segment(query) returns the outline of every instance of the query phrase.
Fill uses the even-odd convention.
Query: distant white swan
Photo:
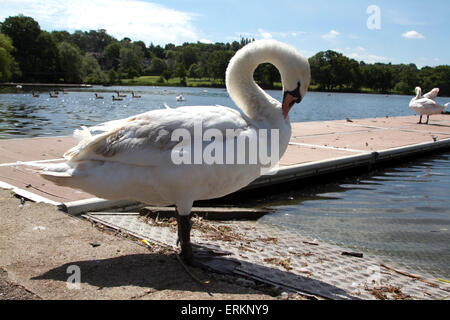
[[[226,85],[231,98],[242,111],[222,106],[200,106],[159,109],[123,119],[76,131],[74,135],[80,140],[79,144],[65,153],[66,163],[39,165],[41,176],[60,185],[74,187],[106,199],[131,199],[159,206],[175,205],[177,209],[178,231],[182,259],[188,264],[203,265],[201,260],[192,249],[190,238],[191,223],[189,215],[194,201],[218,198],[241,189],[260,176],[265,165],[261,162],[235,162],[236,149],[225,149],[223,155],[231,157],[232,161],[221,163],[216,161],[208,162],[201,156],[211,149],[212,137],[203,141],[196,132],[200,128],[205,135],[214,132],[214,143],[219,134],[233,142],[247,138],[260,130],[276,137],[275,143],[256,134],[257,141],[277,145],[280,158],[287,149],[291,135],[289,112],[295,103],[299,103],[306,94],[310,81],[310,69],[308,61],[292,47],[274,40],[262,40],[253,42],[237,52],[230,62],[226,72]],[[259,64],[270,62],[280,70],[283,88],[283,99],[281,103],[262,90],[253,79],[254,72]],[[196,158],[198,137],[200,140],[200,160],[199,164],[175,163],[173,156],[188,155],[187,159]],[[191,140],[172,139],[176,129],[194,136]],[[231,130],[232,136],[225,135]],[[94,131],[102,132],[93,136]]]
[[[180,95],[176,97],[176,100],[179,102],[185,101],[185,99],[183,95]]]
[[[427,115],[427,120],[425,124],[428,124],[430,116],[434,114],[439,114],[450,104],[441,105],[434,100],[440,90],[436,88],[430,92],[425,95],[428,97],[422,96],[422,91],[420,87],[415,87],[416,96],[410,102],[409,106],[411,110],[412,110],[420,115],[420,119],[418,124],[422,124],[422,119],[423,115]]]

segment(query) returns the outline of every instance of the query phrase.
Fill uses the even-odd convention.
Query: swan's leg
[[[230,259],[221,258],[221,256],[230,255],[230,252],[225,252],[219,248],[211,247],[212,248],[197,245],[193,246],[190,240],[190,234],[193,222],[191,222],[190,215],[183,215],[177,214],[178,230],[178,242],[180,243],[181,249],[180,257],[183,261],[185,263],[191,266],[202,268],[225,274],[231,274],[240,263],[234,260]]]
[[[422,124],[422,119],[423,115],[420,115],[420,119],[418,123],[418,124]]]
[[[190,220],[190,215],[184,216],[177,214],[178,236],[178,242],[180,243],[181,249],[180,257],[187,263],[191,263],[193,258],[192,247],[190,240],[190,234],[192,226],[192,222]]]
[[[430,123],[429,122],[429,120],[430,116],[428,115],[427,114],[427,119],[426,124]]]

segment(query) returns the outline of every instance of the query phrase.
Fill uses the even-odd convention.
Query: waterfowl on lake
[[[183,95],[180,95],[176,97],[176,100],[179,102],[185,101],[185,99]]]
[[[120,92],[119,91],[115,91],[118,97],[123,98],[127,97],[128,96],[124,94],[120,94]]]
[[[104,97],[99,95],[96,93],[95,94],[95,98],[98,99],[104,99]]]
[[[40,97],[40,94],[39,94],[34,91],[31,92],[33,97],[37,98]]]
[[[189,215],[194,201],[218,198],[243,188],[261,175],[269,166],[261,160],[254,163],[249,161],[235,162],[243,152],[237,146],[239,141],[253,136],[259,144],[266,143],[267,149],[278,151],[276,161],[286,152],[291,135],[289,112],[295,103],[300,103],[306,94],[310,81],[310,69],[308,61],[295,48],[274,40],[259,40],[249,44],[237,52],[230,62],[226,72],[226,85],[230,96],[240,111],[225,106],[194,106],[154,110],[124,119],[107,122],[97,126],[74,131],[74,135],[80,143],[65,153],[66,162],[58,164],[39,164],[41,176],[59,185],[77,188],[106,199],[131,199],[158,206],[175,205],[177,210],[178,236],[181,249],[180,257],[188,264],[204,266],[211,257],[204,260],[197,255],[198,249],[193,248],[190,241],[191,224]],[[281,103],[262,90],[253,79],[254,70],[262,63],[272,63],[280,72],[283,88],[283,99]],[[222,154],[227,158],[226,163],[206,160],[207,150],[211,151],[212,135],[215,143],[221,135],[233,131],[231,138],[231,150],[228,139]],[[252,149],[245,143],[244,155],[252,156]],[[187,140],[180,138],[181,133],[189,135]],[[263,139],[260,132],[265,132],[268,139]],[[201,158],[196,160],[197,147]],[[192,154],[195,164],[190,163]],[[199,128],[204,134],[196,132]],[[189,134],[195,134],[191,140]]]
[[[434,114],[439,114],[450,104],[441,105],[432,99],[436,98],[437,94],[440,91],[437,88],[426,94],[430,98],[422,97],[422,91],[420,87],[416,87],[415,91],[416,95],[410,102],[409,106],[411,110],[412,110],[420,115],[420,119],[418,124],[422,124],[422,119],[423,115],[427,115],[427,121],[424,123],[428,125],[430,116]]]
[[[53,95],[52,94],[50,91],[49,94],[50,98],[58,98],[58,95],[57,94]]]
[[[132,91],[132,97],[135,98],[141,98],[141,96],[139,95],[135,95],[134,91]]]
[[[116,98],[113,94],[112,96],[112,100],[115,101],[123,101],[123,98],[117,97]]]

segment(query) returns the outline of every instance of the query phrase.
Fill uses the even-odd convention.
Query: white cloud
[[[136,40],[141,40],[148,44],[152,42],[158,44],[174,43],[178,44],[191,41],[197,41],[199,37],[191,22],[195,18],[194,14],[167,8],[161,5],[140,0],[69,0],[65,1],[55,0],[2,0],[2,9],[0,13],[0,19],[4,20],[7,16],[13,16],[21,13],[34,18],[40,24],[42,29],[50,31],[55,30],[66,30],[71,31],[80,30],[84,31],[102,29],[106,29],[108,33],[119,39],[126,37]]]
[[[332,30],[326,34],[322,35],[322,39],[323,38],[327,40],[333,40],[339,36],[341,34],[338,31]]]
[[[273,39],[273,38],[277,39],[296,38],[302,35],[306,34],[306,32],[300,31],[268,31],[261,28],[259,28],[256,33],[246,32],[244,32],[236,33],[236,36],[228,37],[226,37],[226,39],[231,40],[237,40],[239,41],[241,37],[260,39]]]
[[[272,39],[273,37],[273,36],[270,32],[264,31],[264,30],[260,28],[259,30],[258,28],[258,32],[261,38],[262,37],[264,39]]]
[[[350,58],[354,59],[358,61],[363,61],[370,64],[376,63],[378,62],[383,63],[387,63],[391,61],[390,59],[386,57],[373,54],[368,52],[364,47],[359,46],[353,49],[347,48],[346,49],[346,50],[342,52],[345,55]]]
[[[402,37],[410,39],[423,39],[425,38],[424,35],[423,35],[416,31],[412,30],[407,32],[403,34],[402,33]]]
[[[213,41],[203,38],[199,40],[197,40],[201,43],[208,44],[212,44],[213,42]]]

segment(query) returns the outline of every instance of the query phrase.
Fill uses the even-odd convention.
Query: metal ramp
[[[199,224],[200,228],[192,228],[192,241],[197,244],[218,246],[223,250],[232,252],[231,258],[242,263],[234,269],[234,274],[281,287],[287,290],[335,300],[371,299],[405,299],[432,300],[445,299],[450,296],[450,285],[427,275],[416,276],[400,270],[394,265],[387,266],[375,258],[365,256],[361,258],[341,254],[349,250],[336,246],[314,241],[286,231],[277,229],[255,222],[206,222],[197,219],[194,225]],[[138,213],[89,213],[82,216],[88,219],[145,240],[176,248],[176,225],[163,226],[146,219]]]

